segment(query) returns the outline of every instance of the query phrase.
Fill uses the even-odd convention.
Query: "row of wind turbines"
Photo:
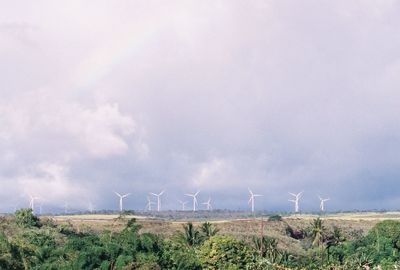
[[[161,211],[161,196],[166,192],[163,189],[160,193],[156,193],[150,192],[147,198],[146,211],[153,211],[152,205],[156,205],[156,211]],[[303,195],[303,191],[296,194],[289,192],[289,194],[294,198],[287,200],[294,203],[294,212],[299,214],[300,210],[299,202]],[[252,189],[248,188],[249,194],[249,199],[248,203],[251,208],[251,212],[255,212],[255,198],[263,196],[264,195],[252,193]],[[187,193],[183,195],[187,196],[192,198],[192,209],[194,213],[198,204],[197,197],[200,191],[193,193]],[[122,212],[124,208],[123,207],[123,200],[127,197],[131,195],[131,193],[122,194],[114,191],[115,195],[119,197],[119,211]],[[318,196],[320,203],[319,207],[321,212],[325,212],[325,202],[331,200],[328,198],[322,198],[319,194]],[[33,211],[35,208],[35,201],[40,199],[40,197],[29,195],[29,206]],[[205,209],[209,211],[213,209],[211,202],[211,197],[209,197],[207,201],[200,203],[205,206]],[[181,205],[181,210],[186,212],[186,204],[190,202],[186,201],[178,200]],[[93,212],[94,208],[92,203],[89,203],[88,211]],[[65,213],[69,212],[68,211],[68,203],[65,203],[64,208]],[[156,198],[156,202],[151,200],[150,196],[154,196]],[[42,205],[39,205],[41,215],[42,209]]]
[[[153,195],[157,198],[157,202],[152,201],[148,195],[147,198],[146,210],[151,211],[153,210],[151,206],[157,204],[157,211],[161,211],[161,196],[164,194],[165,190],[164,190],[157,194],[157,193],[150,192],[149,195]],[[114,192],[119,198],[119,209],[122,213],[123,209],[123,199],[132,194],[130,193],[125,194],[121,194],[119,193],[114,191]],[[196,211],[196,206],[198,205],[197,196],[200,192],[200,191],[195,192],[197,193],[190,194],[188,193],[184,196],[188,196],[193,198],[193,211]],[[205,205],[207,210],[212,210],[211,199],[209,197],[208,201],[201,203]],[[189,201],[184,201],[178,200],[182,207],[182,211],[185,211],[186,209],[185,207],[188,202]]]
[[[151,200],[150,196],[147,196],[146,210],[151,211],[153,210],[152,205],[157,205],[157,211],[161,211],[161,196],[164,194],[165,190],[164,190],[159,193],[154,193],[150,192],[149,194],[157,198],[157,203]],[[289,194],[295,198],[287,200],[294,203],[294,210],[296,214],[300,212],[299,202],[303,194],[303,191],[296,194],[289,192]],[[250,195],[248,203],[251,207],[251,212],[255,212],[255,197],[260,197],[264,195],[258,194],[254,194],[250,188],[248,189]],[[193,207],[193,212],[196,211],[196,207],[198,204],[197,197],[200,191],[193,193],[188,193],[184,194],[185,196],[192,197]],[[123,195],[119,193],[114,191],[114,192],[119,198],[119,209],[122,213],[123,209],[123,199],[131,195],[131,193],[123,194]],[[319,194],[318,196],[320,203],[319,207],[322,212],[326,211],[325,210],[325,202],[331,200],[328,198],[322,198]],[[201,204],[206,206],[206,210],[213,210],[210,196],[209,199]],[[178,200],[182,207],[181,210],[184,211],[187,209],[185,207],[188,201],[184,201]]]

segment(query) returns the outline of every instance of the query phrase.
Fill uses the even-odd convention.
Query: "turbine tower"
[[[196,211],[197,200],[196,197],[199,193],[200,191],[195,192],[197,193],[191,194],[185,194],[185,195],[193,198],[193,211]]]
[[[130,193],[129,193],[122,195],[119,193],[114,191],[114,192],[119,198],[119,204],[120,212],[124,211],[123,210],[123,199],[128,196],[132,194]]]
[[[291,200],[289,199],[288,201],[294,202],[295,208],[295,213],[298,213],[299,211],[299,200],[301,197],[303,193],[303,191],[301,192],[297,194],[296,194],[289,192],[289,194],[295,197],[295,198]]]
[[[88,205],[88,211],[91,213],[93,213],[94,209],[94,206],[91,201],[90,201]]]
[[[182,211],[185,211],[185,205],[189,202],[185,201],[178,200],[178,201],[182,206]]]
[[[31,211],[34,212],[34,208],[35,200],[39,199],[39,197],[35,196],[29,195],[30,199],[29,207],[33,210]]]
[[[212,210],[211,200],[210,196],[208,200],[208,201],[201,203],[205,205],[206,205],[206,209],[208,210]]]
[[[166,191],[165,190],[161,191],[159,194],[153,193],[149,193],[152,195],[157,197],[157,211],[159,212],[161,208],[161,203],[160,196],[164,194],[163,193]]]
[[[318,197],[320,200],[320,209],[322,213],[323,211],[324,213],[325,209],[324,205],[325,201],[329,201],[331,199],[329,198],[323,199],[322,197],[318,195]]]
[[[255,194],[249,189],[251,188],[248,188],[249,194],[250,192],[250,197],[248,203],[249,204],[251,204],[251,211],[254,212],[254,209],[255,199],[253,198],[257,197],[264,196],[260,194]]]
[[[152,201],[151,201],[149,197],[147,195],[147,199],[146,210],[151,211],[152,211],[151,205],[156,203]]]
[[[68,202],[65,202],[64,205],[64,214],[67,214],[68,212],[69,206]]]

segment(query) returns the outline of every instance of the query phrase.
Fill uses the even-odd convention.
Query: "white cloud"
[[[17,178],[15,183],[20,194],[27,198],[31,195],[40,197],[44,204],[49,204],[55,206],[61,206],[66,201],[70,201],[70,205],[81,206],[94,197],[92,193],[89,192],[90,188],[81,183],[77,183],[68,178],[68,168],[62,165],[49,163],[42,163],[28,169],[25,173]]]
[[[67,159],[73,157],[105,158],[126,153],[129,149],[131,141],[141,157],[148,155],[147,146],[138,130],[140,131],[132,117],[122,114],[117,103],[102,104],[89,107],[78,103],[59,100],[57,95],[50,95],[43,91],[36,91],[27,95],[18,96],[12,103],[0,104],[1,122],[0,133],[4,140],[17,141],[21,144],[29,146],[34,141],[43,153],[49,151],[52,156],[55,152],[57,157],[63,157]],[[49,143],[58,149],[50,149],[45,146]]]
[[[25,3],[23,10],[18,3],[3,4],[0,25],[0,95],[0,169],[3,181],[29,176],[25,170],[40,171],[37,164],[54,164],[68,170],[42,174],[58,179],[61,190],[68,190],[63,183],[92,183],[94,192],[107,194],[111,184],[123,188],[132,188],[131,180],[140,191],[153,186],[167,185],[221,190],[229,186],[235,194],[243,193],[248,184],[261,192],[269,188],[275,190],[274,203],[286,205],[287,197],[279,198],[288,188],[333,191],[341,197],[339,205],[346,206],[351,198],[343,186],[358,186],[365,181],[390,183],[399,177],[398,173],[386,173],[398,169],[400,100],[398,75],[400,38],[398,32],[400,10],[396,1],[267,1],[238,2],[224,1],[175,1],[164,3],[157,1],[104,2],[90,1],[63,4],[44,1],[40,4]],[[383,183],[379,188],[384,196],[396,197],[395,189],[385,190]],[[368,186],[359,198],[367,204]],[[103,198],[104,205],[109,205],[107,198]]]

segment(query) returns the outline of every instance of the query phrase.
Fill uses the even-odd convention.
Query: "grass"
[[[353,232],[365,234],[378,222],[384,219],[400,219],[400,212],[363,212],[361,213],[349,213],[329,214],[321,216],[309,214],[291,215],[283,217],[281,221],[270,221],[266,218],[263,218],[263,235],[278,239],[279,247],[298,254],[304,253],[301,241],[292,238],[286,234],[286,228],[289,226],[294,229],[303,229],[308,227],[313,219],[320,217],[324,220],[324,226],[330,230],[335,226],[341,228],[344,234],[351,238]],[[118,215],[112,214],[87,214],[81,215],[48,216],[57,224],[67,223],[79,230],[84,230],[88,228],[95,231],[102,231],[107,230],[120,232],[130,218],[136,218],[138,223],[142,226],[141,232],[149,232],[169,237],[173,235],[178,231],[182,229],[182,225],[190,220],[197,226],[204,222],[204,219],[185,219],[174,220],[135,215],[127,215],[122,218]],[[250,242],[253,236],[258,237],[261,233],[261,217],[256,218],[210,219],[210,221],[220,230],[220,234],[232,235],[237,238]]]

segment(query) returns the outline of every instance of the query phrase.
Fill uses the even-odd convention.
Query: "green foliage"
[[[255,262],[249,263],[246,268],[246,270],[278,270],[279,268],[266,258],[257,258]]]
[[[115,265],[115,269],[123,269],[133,261],[133,257],[132,256],[124,255],[119,255],[116,260]]]
[[[377,251],[379,252],[388,248],[392,248],[393,252],[398,253],[400,246],[400,221],[390,220],[386,220],[376,224],[373,228],[369,233],[367,237],[369,237],[371,241],[375,244]]]
[[[278,244],[277,240],[269,237],[264,237],[261,239],[257,237],[253,237],[253,243],[255,247],[255,249],[262,258],[264,258],[268,259],[268,262],[274,263],[281,262],[283,258],[283,254],[278,248]]]
[[[15,220],[17,224],[18,225],[22,227],[38,227],[40,226],[39,219],[33,214],[32,209],[28,208],[24,208],[16,210],[15,215]]]
[[[311,226],[310,231],[312,239],[312,245],[315,246],[321,247],[323,243],[325,235],[326,228],[324,227],[322,219],[319,218],[319,216],[316,220],[315,218],[311,224]]]
[[[245,269],[246,265],[253,262],[254,260],[253,252],[251,250],[244,242],[237,240],[232,237],[228,236],[213,236],[202,245],[199,250],[199,258],[202,265],[203,269]]]
[[[219,229],[214,226],[214,225],[209,222],[204,222],[200,227],[201,234],[203,238],[203,240],[207,240],[211,237],[216,235],[219,231]]]
[[[197,228],[194,227],[193,223],[189,222],[183,225],[183,232],[178,232],[176,236],[176,239],[181,242],[187,244],[188,246],[192,246],[199,245],[202,241],[202,236],[200,232]]]
[[[23,268],[17,247],[11,243],[9,241],[5,234],[1,232],[0,235],[0,269],[11,269],[9,270],[17,269],[21,269]]]
[[[276,270],[303,269],[335,269],[340,270],[368,269],[398,269],[400,260],[400,221],[387,220],[377,223],[366,236],[357,231],[353,234],[336,227],[325,228],[323,220],[316,218],[306,230],[298,226],[293,229],[287,224],[288,235],[296,237],[286,239],[299,246],[300,252],[288,252],[286,243],[281,241],[281,237],[246,237],[253,243],[247,243],[229,236],[220,236],[214,224],[206,222],[196,227],[190,222],[183,225],[183,229],[174,237],[166,239],[162,236],[150,233],[143,233],[140,226],[135,219],[128,220],[124,216],[125,227],[119,231],[105,231],[99,232],[89,227],[78,231],[69,222],[57,226],[51,219],[39,222],[30,209],[17,210],[15,218],[4,218],[0,220],[0,269],[35,269],[61,270],[78,269],[102,269],[106,270],[125,269],[158,270],[162,269],[181,270],[221,269]],[[286,224],[271,223],[272,226],[281,226]]]
[[[268,219],[268,221],[281,221],[283,220],[281,215],[275,214],[277,215],[271,215]]]
[[[191,269],[192,270],[198,270],[202,269],[200,262],[196,253],[194,249],[189,247],[184,243],[180,241],[166,240],[164,242],[162,255],[160,259],[160,265],[162,269],[181,270]]]

